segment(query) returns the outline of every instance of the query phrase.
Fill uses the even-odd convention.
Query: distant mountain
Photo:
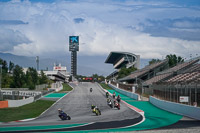
[[[106,76],[113,72],[114,71],[113,66],[112,64],[108,64],[104,63],[107,57],[108,56],[79,56],[79,54],[77,60],[78,68],[77,72],[79,75],[83,75],[90,76],[93,74],[103,75]],[[52,58],[45,58],[39,57],[39,69],[42,70],[52,70],[55,62],[56,64],[61,63],[62,65],[63,66],[67,66],[67,71],[71,71],[70,56],[66,55],[64,55],[64,56]],[[36,68],[36,57],[31,57],[14,55],[9,53],[0,53],[0,58],[6,60],[9,64],[9,61],[11,61],[15,64],[17,64],[22,67],[32,67]],[[142,68],[147,65],[148,65],[148,62],[152,59],[141,59],[140,64],[140,68]]]
[[[106,76],[113,71],[112,69],[112,65],[109,65],[109,66],[104,63],[104,58],[99,59],[101,58],[100,57],[95,59],[95,57],[87,56],[78,56],[78,74],[83,75],[89,76],[93,74],[97,74]],[[17,64],[22,67],[32,67],[36,68],[36,57],[31,57],[14,55],[9,53],[0,53],[0,58],[7,61],[7,63],[12,62],[15,64]],[[66,57],[55,58],[57,59],[49,58],[40,58],[39,56],[39,69],[42,70],[52,70],[55,62],[56,64],[61,63],[63,67],[64,66],[67,66],[67,71],[71,71],[70,57],[64,56]],[[104,67],[106,66],[107,68]]]

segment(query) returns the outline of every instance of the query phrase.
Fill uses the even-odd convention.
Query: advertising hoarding
[[[79,36],[69,36],[69,51],[79,51]]]
[[[180,100],[179,98],[180,102],[189,102],[189,97],[187,96],[180,96]]]

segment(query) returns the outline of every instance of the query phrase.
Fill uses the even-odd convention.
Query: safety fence
[[[154,97],[164,100],[174,102],[181,103],[194,106],[200,106],[200,84],[188,84],[184,83],[180,84],[176,83],[171,84],[157,83],[158,84],[153,84],[152,89],[153,87],[153,91]]]

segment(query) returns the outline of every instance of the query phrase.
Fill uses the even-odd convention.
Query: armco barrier
[[[28,97],[30,98],[19,100],[8,100],[8,107],[17,107],[22,106],[26,104],[32,103],[34,101],[34,97]]]
[[[151,96],[150,99],[150,103],[151,103],[159,108],[164,109],[162,110],[166,110],[170,112],[171,112],[185,116],[196,119],[200,120],[200,109],[199,107],[195,107],[182,104],[166,101],[157,99],[157,98]]]
[[[136,100],[139,100],[139,95],[131,92],[129,92],[125,90],[120,89],[115,86],[111,84],[108,84],[109,86],[118,92],[127,96]]]

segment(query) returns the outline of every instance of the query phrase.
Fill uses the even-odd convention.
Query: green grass
[[[112,90],[112,88],[106,84],[104,83],[100,83],[100,84],[104,89],[108,90]]]
[[[73,88],[67,84],[65,83],[61,84],[63,85],[63,89],[60,91],[56,93],[63,93],[71,91]]]
[[[52,105],[55,101],[39,100],[37,101],[32,103],[19,107],[8,108],[0,109],[0,121],[2,122],[6,122],[19,120],[31,118],[34,118],[38,116]]]

